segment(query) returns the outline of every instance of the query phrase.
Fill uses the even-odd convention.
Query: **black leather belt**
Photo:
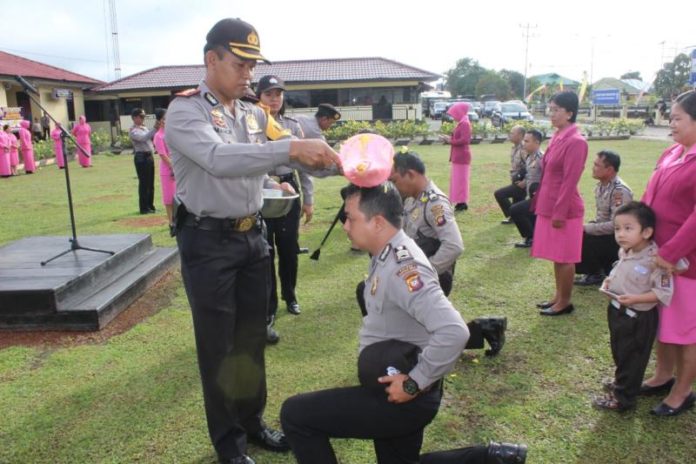
[[[134,154],[137,155],[143,155],[152,156],[152,152],[150,151],[135,151]]]
[[[183,220],[183,226],[192,227],[207,231],[238,232],[248,232],[256,226],[259,219],[257,214],[247,216],[239,218],[226,218],[222,219],[210,217],[201,217],[191,214],[187,214]]]

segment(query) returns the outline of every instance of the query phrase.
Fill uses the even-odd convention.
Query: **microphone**
[[[20,84],[24,89],[25,91],[33,93],[36,95],[40,95],[37,89],[25,79],[21,76],[16,74],[15,78]]]

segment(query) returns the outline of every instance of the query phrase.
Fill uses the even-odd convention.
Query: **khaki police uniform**
[[[617,300],[612,300],[608,306],[607,311],[610,334],[610,342],[613,358],[616,365],[614,396],[622,406],[631,407],[635,404],[650,356],[658,325],[658,312],[655,304],[639,303],[629,307],[622,306]],[[654,262],[658,249],[656,243],[652,242],[639,252],[619,250],[619,259],[605,282],[609,291],[619,295],[638,295],[653,291],[662,305],[669,305],[673,292],[673,280],[670,274],[657,267]]]
[[[281,410],[281,422],[299,464],[336,462],[329,437],[373,439],[378,463],[412,462],[417,463],[425,426],[434,418],[439,408],[441,396],[441,379],[453,368],[469,336],[465,323],[441,290],[436,272],[416,243],[400,229],[380,253],[372,258],[364,292],[367,309],[359,335],[360,350],[375,343],[387,340],[398,340],[414,344],[421,349],[417,364],[407,374],[415,381],[422,392],[412,400],[401,404],[389,403],[385,391],[361,386],[332,389],[298,395],[286,400]]]
[[[521,236],[525,239],[529,241],[533,238],[536,216],[531,210],[531,202],[535,193],[538,188],[541,177],[541,171],[543,152],[538,150],[536,153],[527,155],[525,159],[525,172],[524,178],[527,198],[514,204],[510,208],[510,217],[515,224]]]
[[[584,225],[582,252],[582,261],[576,265],[576,274],[607,274],[618,257],[619,247],[615,240],[613,218],[616,210],[623,205],[629,203],[634,198],[631,190],[622,180],[618,175],[605,184],[598,183],[595,188],[596,216],[594,220]]]
[[[266,174],[280,165],[289,165],[290,140],[267,142],[262,128],[266,127],[265,113],[255,106],[235,100],[233,113],[225,109],[203,80],[197,89],[186,92],[173,100],[168,109],[165,139],[170,151],[177,184],[177,197],[182,203],[177,215],[177,241],[180,253],[182,276],[191,308],[209,432],[219,458],[243,456],[246,451],[247,435],[259,433],[264,426],[262,419],[266,398],[264,351],[266,340],[266,320],[269,291],[269,248],[263,236],[258,215],[263,203],[263,188],[275,185]]]
[[[320,126],[319,125],[316,117],[312,115],[306,115],[298,115],[295,117],[301,128],[304,134],[304,138],[313,139],[320,139],[326,141],[326,139]]]
[[[525,162],[526,155],[521,144],[517,144],[511,150],[510,185],[500,188],[494,192],[494,196],[506,218],[510,217],[510,207],[515,203],[524,200],[527,193],[525,189],[519,187],[514,183],[524,178]]]

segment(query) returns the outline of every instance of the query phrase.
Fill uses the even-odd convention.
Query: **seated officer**
[[[461,234],[449,199],[425,174],[425,166],[421,159],[413,152],[395,154],[391,180],[396,186],[404,201],[403,229],[406,234],[415,241],[428,258],[438,275],[439,282],[446,297],[451,292],[456,261],[464,249]],[[492,356],[497,354],[502,348],[505,340],[506,318],[496,317],[492,318],[479,318],[468,324],[470,337],[467,349],[483,349],[483,339],[487,340],[491,347],[486,354]]]
[[[618,258],[618,251],[619,247],[614,238],[613,215],[619,207],[632,201],[632,191],[617,175],[621,162],[620,156],[613,151],[603,150],[598,153],[593,165],[592,176],[599,181],[595,189],[596,211],[596,219],[584,225],[582,252],[582,261],[576,265],[576,274],[586,274],[575,281],[576,285],[586,286],[591,285],[600,285],[605,277],[611,270],[613,264]]]
[[[327,130],[334,125],[337,121],[341,119],[341,114],[334,106],[328,103],[320,103],[314,117],[307,115],[297,115],[296,118],[304,134],[304,138],[314,138],[326,140],[322,132]]]
[[[532,212],[530,207],[533,196],[538,188],[541,176],[541,163],[543,154],[540,150],[540,145],[543,139],[542,133],[535,129],[533,129],[525,133],[523,140],[523,147],[526,155],[525,162],[524,178],[516,183],[517,186],[526,189],[528,198],[519,202],[513,204],[510,210],[510,215],[524,241],[515,244],[515,248],[527,248],[531,247],[533,238],[536,215]]]
[[[494,196],[500,207],[505,217],[501,224],[513,224],[510,215],[510,207],[515,203],[524,200],[526,195],[525,189],[518,186],[516,183],[524,178],[524,173],[525,163],[524,159],[525,155],[522,144],[523,138],[525,134],[525,128],[521,126],[514,126],[509,133],[509,139],[513,145],[510,156],[510,184],[495,191]]]

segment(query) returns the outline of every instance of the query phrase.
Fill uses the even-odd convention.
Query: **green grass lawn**
[[[481,351],[466,352],[447,379],[443,405],[435,421],[426,429],[424,451],[439,450],[496,440],[528,443],[529,463],[693,463],[696,416],[692,411],[677,418],[659,419],[647,414],[660,398],[641,399],[637,411],[620,415],[592,410],[590,399],[600,392],[600,381],[613,373],[606,323],[606,300],[593,288],[578,289],[573,297],[577,310],[570,317],[540,318],[533,304],[553,295],[552,264],[528,258],[528,252],[511,247],[519,239],[515,227],[500,225],[502,217],[491,193],[507,181],[509,145],[473,145],[472,198],[469,211],[457,214],[466,249],[458,264],[452,300],[466,320],[490,313],[509,317],[508,343],[496,359],[486,359]],[[178,273],[158,313],[107,342],[26,347],[14,346],[0,350],[0,463],[214,463],[215,456],[207,435],[188,305]],[[296,317],[280,310],[277,326],[282,341],[266,351],[269,394],[265,418],[276,427],[282,399],[300,392],[356,383],[357,332],[361,321],[354,297],[355,286],[367,270],[368,256],[351,252],[344,232],[335,230],[317,263],[302,255],[298,293],[303,313]],[[158,246],[173,246],[163,215],[142,217],[137,214],[137,182],[131,156],[99,155],[93,169],[72,168],[78,234],[147,232]],[[70,235],[62,171],[51,165],[32,175],[0,181],[0,244],[30,235]],[[592,166],[593,154],[604,147],[618,151],[623,157],[622,176],[640,197],[657,158],[668,142],[631,140],[616,142],[592,142],[581,186],[590,218],[594,213]],[[346,182],[341,178],[318,180],[315,219],[301,230],[301,245],[315,250],[340,204],[338,191]],[[431,177],[447,192],[449,171],[447,146],[416,147],[426,162]],[[335,440],[340,462],[361,464],[375,462],[371,443],[364,441]],[[250,454],[260,463],[292,463],[290,455],[277,455],[251,447]]]

